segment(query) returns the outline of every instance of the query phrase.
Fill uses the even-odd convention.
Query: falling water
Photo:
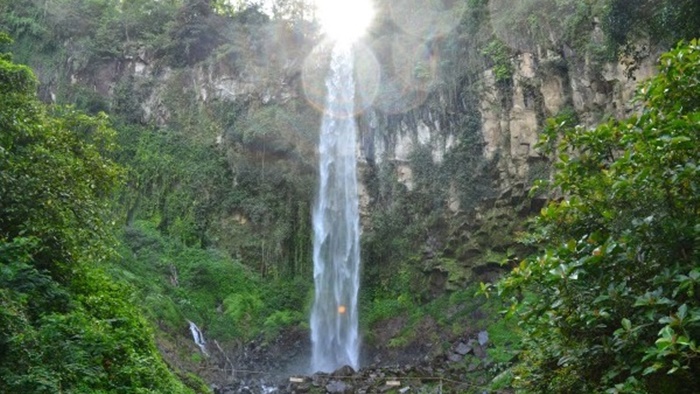
[[[188,320],[190,331],[193,337],[193,340],[200,349],[204,355],[209,356],[208,352],[206,348],[206,342],[204,338],[203,334],[197,325],[193,322]]]
[[[351,45],[337,43],[332,52],[330,70],[326,80],[327,98],[321,129],[319,154],[320,170],[319,191],[313,213],[314,241],[314,266],[315,300],[310,320],[313,347],[312,370],[330,372],[342,366],[348,365],[357,369],[359,361],[359,344],[357,299],[359,284],[359,223],[356,166],[356,124],[353,116],[354,110],[355,88]]]

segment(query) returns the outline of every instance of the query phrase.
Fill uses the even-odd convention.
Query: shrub
[[[645,105],[641,114],[620,121],[612,120],[593,129],[553,123],[544,137],[550,152],[557,156],[554,186],[564,194],[561,200],[551,202],[543,211],[534,231],[544,246],[542,253],[523,262],[497,286],[502,295],[512,296],[513,306],[524,333],[522,361],[515,369],[517,386],[527,392],[563,392],[576,393],[605,392],[694,392],[700,381],[700,360],[697,340],[700,336],[700,296],[695,290],[699,278],[700,244],[700,170],[700,144],[698,130],[700,119],[700,42],[693,40],[662,56],[659,75],[640,86],[638,99]],[[523,292],[534,296],[522,299]]]

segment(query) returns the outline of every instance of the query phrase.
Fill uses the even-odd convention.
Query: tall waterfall
[[[357,128],[354,117],[355,83],[353,73],[352,47],[348,44],[336,44],[332,52],[330,70],[326,80],[327,97],[320,136],[319,158],[320,170],[319,190],[313,213],[314,241],[314,267],[315,299],[310,321],[313,347],[311,368],[315,371],[330,372],[347,364],[357,370],[359,362],[359,345],[357,300],[359,284],[359,267],[360,261],[358,195],[356,168],[356,136]]]

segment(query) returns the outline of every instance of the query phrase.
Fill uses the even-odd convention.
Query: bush
[[[544,139],[557,158],[554,186],[565,196],[544,209],[533,232],[545,246],[543,252],[521,263],[498,287],[502,295],[513,297],[513,307],[524,333],[522,360],[515,370],[517,386],[525,392],[613,393],[626,392],[691,393],[700,385],[700,356],[696,341],[700,336],[700,294],[695,291],[700,275],[697,264],[700,259],[700,142],[697,126],[700,121],[700,41],[681,44],[661,58],[659,75],[640,86],[638,99],[645,105],[641,114],[621,121],[612,120],[593,129],[551,123]],[[533,295],[522,300],[522,293]]]
[[[119,179],[120,168],[107,158],[112,152],[114,134],[104,113],[93,118],[68,107],[47,108],[39,103],[35,95],[36,80],[28,68],[12,63],[8,54],[0,54],[0,151],[0,342],[0,385],[4,392],[31,393],[84,393],[91,392],[114,393],[190,393],[169,371],[157,351],[150,327],[135,306],[129,289],[108,279],[99,266],[111,256],[113,236],[107,202]],[[0,43],[7,37],[0,33]]]

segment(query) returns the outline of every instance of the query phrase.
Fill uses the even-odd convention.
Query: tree
[[[31,393],[90,392],[182,393],[187,391],[167,369],[158,353],[148,324],[133,305],[128,289],[109,280],[98,267],[100,262],[110,255],[112,237],[110,231],[108,202],[119,180],[120,169],[106,157],[112,151],[114,134],[105,115],[91,117],[69,108],[47,108],[36,99],[36,79],[28,67],[12,63],[10,54],[0,54],[0,386],[3,392]],[[0,33],[0,43],[7,43],[10,38]]]
[[[183,66],[192,65],[205,59],[210,55],[212,51],[222,43],[222,38],[220,32],[223,28],[222,18],[212,11],[212,0],[186,0],[178,12],[169,32],[171,39],[169,51],[174,66]]]
[[[693,40],[662,56],[659,75],[639,87],[638,100],[644,105],[641,113],[624,120],[612,120],[593,129],[574,127],[566,122],[550,121],[544,140],[547,151],[557,156],[554,184],[564,197],[548,204],[537,221],[532,238],[545,244],[542,253],[523,262],[498,285],[499,292],[513,301],[511,312],[520,319],[525,334],[521,362],[515,369],[517,386],[526,392],[595,393],[599,392],[618,393],[693,393],[700,383],[700,352],[697,347],[700,336],[700,184],[700,41]]]
[[[607,11],[604,20],[609,39],[615,46],[622,46],[632,43],[641,36],[648,37],[654,42],[660,42],[671,43],[679,39],[697,37],[700,33],[700,27],[697,22],[700,17],[700,3],[693,0],[610,0],[606,7]]]
[[[108,199],[115,187],[119,174],[119,168],[101,155],[113,149],[114,131],[108,127],[106,115],[91,117],[77,112],[70,108],[54,108],[48,111],[35,98],[36,80],[30,68],[12,63],[6,55],[0,62],[0,175],[0,239],[11,240],[17,237],[37,237],[44,250],[34,257],[37,265],[49,269],[58,261],[75,261],[84,258],[96,259],[105,254],[103,248],[108,232],[103,220],[107,214]]]

